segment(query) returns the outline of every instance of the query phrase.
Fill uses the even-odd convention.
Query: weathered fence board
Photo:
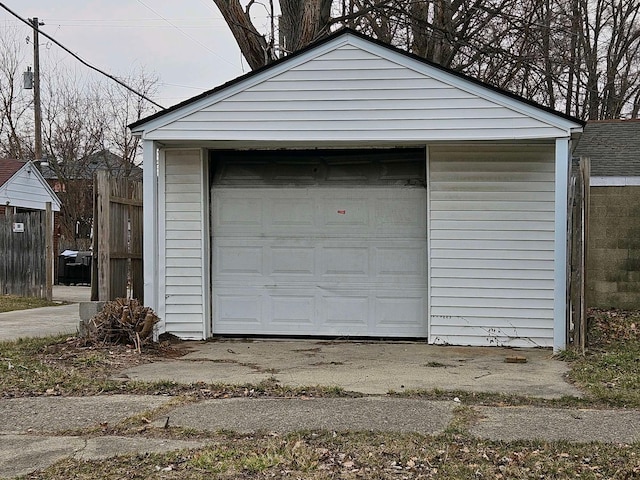
[[[569,294],[568,316],[569,322],[569,339],[575,347],[584,353],[587,333],[586,329],[587,323],[586,294],[585,288],[586,284],[586,268],[589,208],[590,163],[589,158],[582,157],[577,165],[572,168],[569,194],[568,231],[569,239],[568,254],[570,270],[568,290]]]
[[[47,279],[47,247],[52,235],[47,235],[50,222],[44,210],[13,214],[0,215],[0,292],[4,294],[31,297],[48,298],[48,283],[52,278]],[[14,224],[22,224],[25,231],[14,231]]]
[[[108,301],[117,298],[136,298],[143,304],[142,227],[142,183],[123,179],[110,178],[107,172],[102,171],[97,173],[94,183],[94,219],[93,266],[92,300]]]

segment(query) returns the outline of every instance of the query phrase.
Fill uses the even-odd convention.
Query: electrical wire
[[[224,58],[218,54],[206,45],[199,41],[195,38],[190,35],[168,19],[163,16],[151,7],[146,4],[141,0],[136,0],[143,6],[148,9],[170,25],[176,29],[185,36],[207,50],[220,59],[236,68],[238,66]]]
[[[114,81],[131,92],[137,95],[141,98],[149,102],[162,110],[166,108],[144,95],[114,76],[90,64],[65,46],[49,35],[38,28],[26,19],[23,18],[7,7],[4,3],[0,2],[0,6],[12,15],[29,26],[64,50],[81,63],[87,67],[97,72]]]

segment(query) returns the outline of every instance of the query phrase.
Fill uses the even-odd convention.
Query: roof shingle
[[[0,159],[0,186],[7,182],[12,176],[24,166],[26,162],[18,160],[12,159]]]
[[[615,120],[593,121],[588,122],[574,151],[574,157],[589,157],[591,161],[591,175],[596,177],[601,176],[640,176],[640,119],[631,120]]]

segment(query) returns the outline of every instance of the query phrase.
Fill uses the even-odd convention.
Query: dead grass
[[[26,479],[50,480],[62,478],[93,479],[250,479],[283,478],[320,480],[329,479],[467,479],[556,478],[615,479],[640,478],[640,443],[629,445],[593,443],[586,445],[561,442],[494,442],[472,438],[467,430],[477,419],[471,404],[511,405],[537,404],[540,400],[505,395],[436,391],[408,393],[438,399],[461,398],[463,405],[455,409],[455,417],[443,434],[434,436],[368,432],[299,432],[286,435],[242,435],[226,432],[217,433],[204,448],[158,455],[135,455],[96,461],[63,460],[45,470],[28,475]],[[139,354],[128,348],[81,349],[65,338],[0,343],[0,391],[4,395],[121,392],[183,394],[175,401],[188,402],[206,398],[224,398],[234,396],[345,396],[347,392],[329,389],[288,389],[271,380],[254,386],[156,384],[108,381],[109,377],[132,362],[144,362],[182,353],[178,348]],[[594,311],[592,315],[591,338],[588,355],[581,359],[567,354],[566,359],[572,362],[572,379],[585,389],[588,398],[542,401],[544,405],[640,406],[640,370],[640,342],[637,335],[638,313]],[[147,428],[148,418],[162,413],[157,411],[130,419],[111,433],[166,438],[207,438],[208,433],[181,429]]]
[[[589,314],[589,341],[587,353],[584,357],[578,357],[572,364],[570,378],[584,389],[589,399],[595,402],[618,407],[640,407],[640,312],[591,310]]]
[[[50,306],[60,305],[62,302],[54,302],[44,299],[29,297],[21,297],[9,295],[0,295],[0,313],[5,312],[29,309]]]
[[[172,344],[167,343],[147,345],[140,353],[132,346],[120,345],[84,346],[83,341],[73,337],[60,336],[41,338],[30,338],[7,342],[0,342],[0,397],[42,396],[73,395],[77,396],[122,393],[141,394],[190,395],[200,399],[242,397],[289,397],[293,396],[310,397],[362,396],[347,392],[337,387],[316,387],[302,388],[286,387],[271,379],[256,384],[236,385],[199,383],[183,384],[168,381],[150,382],[132,381],[118,376],[118,372],[136,365],[178,357],[189,352],[187,345],[179,342]]]
[[[286,435],[219,435],[204,448],[159,455],[137,455],[99,461],[64,460],[43,471],[24,477],[29,479],[50,480],[61,478],[92,479],[155,479],[253,479],[276,478],[305,479],[441,479],[498,479],[583,478],[587,479],[610,478],[637,478],[640,474],[640,445],[579,444],[536,442],[518,442],[510,443],[483,441],[460,435],[423,436],[418,434],[305,432]]]
[[[38,339],[24,339],[13,342],[0,342],[0,396],[9,397],[43,395],[91,395],[107,393],[123,393],[189,395],[198,398],[321,396],[362,396],[333,387],[289,388],[273,380],[268,380],[256,385],[195,384],[181,384],[170,382],[139,382],[117,377],[118,373],[127,368],[140,364],[178,357],[188,352],[188,344],[180,342],[154,344],[140,353],[131,346],[106,345],[97,347],[85,346],[74,337],[50,337]],[[452,400],[457,397],[466,405],[509,405],[625,407],[640,408],[640,340],[639,336],[640,312],[592,311],[589,350],[585,358],[567,352],[563,357],[571,363],[571,379],[586,392],[583,400],[570,397],[557,400],[548,400],[503,394],[437,390],[390,392],[391,395],[413,396],[438,400]]]

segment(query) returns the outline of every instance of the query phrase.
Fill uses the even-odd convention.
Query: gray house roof
[[[588,122],[574,151],[574,157],[591,157],[591,177],[598,177],[614,176],[619,177],[640,176],[640,118],[631,120],[615,120],[593,121]]]
[[[93,180],[94,173],[103,170],[107,171],[117,176],[125,173],[125,162],[123,158],[107,150],[102,150],[68,165],[65,172],[65,176],[70,179],[76,179]],[[44,178],[50,180],[59,178],[55,169],[48,165],[44,165],[40,168]],[[142,169],[136,165],[130,165],[131,170],[128,177],[133,180],[142,180]]]

